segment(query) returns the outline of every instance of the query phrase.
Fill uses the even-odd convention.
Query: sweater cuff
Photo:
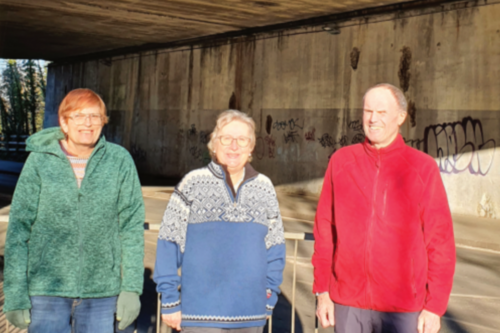
[[[161,303],[161,314],[171,314],[176,312],[181,311],[181,301],[179,300],[174,302],[168,303]]]
[[[269,316],[271,316],[275,306],[278,300],[278,294],[275,292],[269,289],[267,291],[268,295],[266,307],[266,314]]]
[[[8,311],[23,310],[28,310],[32,308],[30,297],[26,294],[21,296],[22,295],[17,294],[12,296],[6,297],[6,301],[5,301],[3,309],[3,313],[10,312]]]

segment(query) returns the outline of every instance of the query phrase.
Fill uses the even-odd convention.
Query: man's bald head
[[[403,92],[400,89],[393,85],[388,83],[380,83],[368,89],[363,97],[363,104],[364,106],[364,102],[367,95],[371,90],[379,88],[383,88],[389,90],[393,96],[398,106],[401,111],[406,113],[407,112],[408,104]]]
[[[369,89],[365,94],[363,100],[363,128],[366,136],[374,147],[378,149],[386,147],[392,143],[398,135],[400,126],[404,123],[407,113],[406,111],[407,103],[403,93],[399,89],[392,85],[388,84],[379,84]]]

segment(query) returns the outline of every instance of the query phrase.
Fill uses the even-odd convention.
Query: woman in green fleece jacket
[[[9,322],[19,328],[29,328],[29,333],[43,333],[76,332],[108,333],[113,331],[114,313],[120,322],[119,329],[124,329],[134,321],[140,310],[139,296],[142,292],[144,244],[143,234],[144,206],[140,185],[134,163],[130,155],[124,148],[106,141],[101,134],[102,128],[107,121],[105,106],[100,97],[89,89],[77,89],[70,92],[61,103],[58,114],[61,127],[48,128],[33,135],[27,141],[27,150],[31,151],[19,179],[12,202],[5,249],[4,290],[5,298],[4,311]]]

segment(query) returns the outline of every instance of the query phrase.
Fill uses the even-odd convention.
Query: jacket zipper
[[[79,270],[77,286],[77,292],[80,298],[82,296],[81,291],[81,281],[83,266],[83,247],[81,219],[81,201],[80,203],[81,195],[81,185],[83,185],[84,178],[81,183],[79,188],[78,185],[78,181],[75,174],[69,159],[66,156],[64,159],[66,160],[69,167],[73,175],[74,181],[77,191],[77,198],[78,220],[77,225],[78,223],[79,243]],[[97,150],[95,148],[87,161],[85,169],[85,176],[86,174],[88,165],[91,159]],[[98,151],[101,147],[96,147]]]
[[[234,206],[236,206],[238,201],[240,191],[243,186],[251,180],[252,180],[257,177],[256,176],[252,177],[243,182],[238,188],[237,192],[236,193],[235,201],[234,202]]]
[[[82,236],[81,215],[81,206],[80,202],[81,194],[79,190],[78,191],[78,219],[79,239],[79,271],[78,290],[78,294],[81,298],[81,282],[83,263],[83,245]]]
[[[367,282],[366,301],[369,309],[372,309],[372,301],[370,275],[370,255],[373,224],[375,217],[376,213],[376,209],[377,187],[381,164],[380,161],[380,153],[377,149],[377,159],[376,166],[377,170],[374,185],[373,197],[372,208],[372,214],[368,228],[368,236],[366,248],[365,263],[365,269],[367,278]]]
[[[239,186],[235,196],[234,197],[232,191],[227,184],[226,175],[224,175],[224,181],[226,188],[229,193],[231,199],[233,203],[233,206],[236,207],[238,201],[240,190],[245,184],[257,177],[258,176],[254,176],[246,180]]]
[[[412,282],[411,280],[413,294],[415,299],[417,295],[416,289],[415,274],[414,264],[414,260],[412,257],[411,264],[411,274]]]

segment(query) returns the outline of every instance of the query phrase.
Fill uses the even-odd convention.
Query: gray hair
[[[251,140],[250,147],[252,151],[255,146],[256,139],[255,132],[255,121],[249,116],[245,113],[237,110],[230,109],[220,113],[216,121],[216,125],[213,131],[210,136],[210,140],[207,145],[211,156],[215,161],[214,146],[214,141],[217,137],[219,131],[225,126],[233,121],[240,121],[248,125],[250,129],[250,138]],[[250,156],[249,163],[251,160]]]
[[[393,85],[388,83],[381,83],[376,85],[369,88],[365,93],[363,97],[363,106],[364,104],[365,98],[370,91],[377,88],[383,88],[389,90],[392,94],[396,101],[401,111],[407,113],[408,104],[403,92],[400,89]]]

